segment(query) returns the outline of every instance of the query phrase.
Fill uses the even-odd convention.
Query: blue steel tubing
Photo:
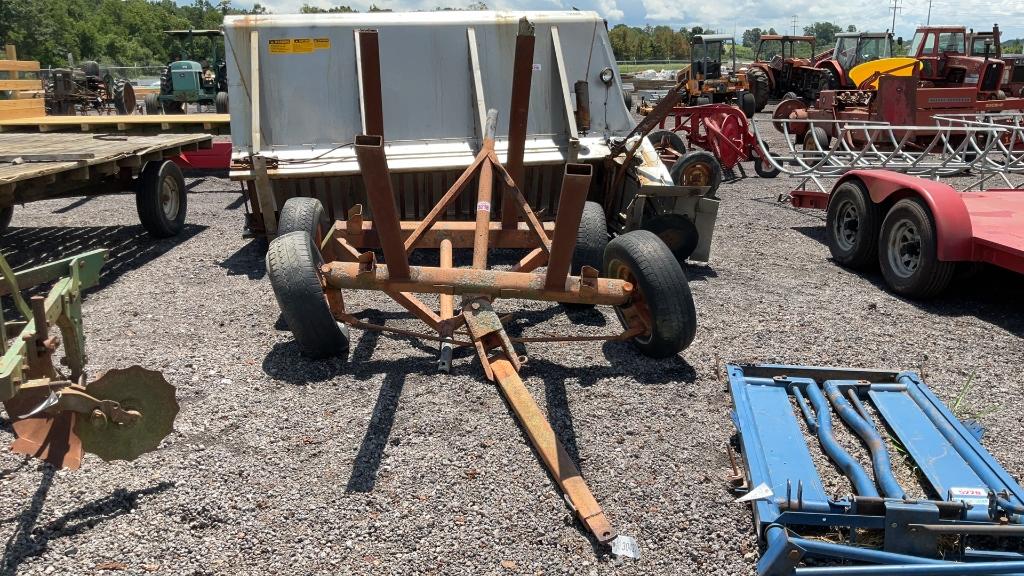
[[[804,549],[806,553],[814,556],[849,560],[877,564],[916,564],[939,565],[948,563],[941,560],[919,557],[845,545],[801,538],[789,538],[791,542]]]
[[[984,562],[980,563],[949,563],[924,565],[918,564],[889,565],[810,567],[795,569],[795,576],[968,576],[1021,574],[1024,570],[1024,562]]]
[[[810,432],[815,434],[817,431],[817,424],[803,394],[798,386],[792,385],[791,391],[795,398]]]
[[[856,391],[852,388],[847,390],[847,397],[856,409],[859,415],[869,423],[876,431],[877,429],[872,420],[869,416],[863,404],[857,395]]]
[[[830,410],[828,402],[817,385],[809,382],[806,387],[806,393],[817,414],[817,434],[822,447],[825,452],[839,467],[850,480],[857,495],[864,496],[879,497],[878,492],[865,470],[838,443],[832,435],[832,426]]]
[[[1020,515],[1024,514],[1024,506],[1014,503],[999,494],[1007,488],[995,475],[988,466],[957,431],[948,420],[943,417],[939,412],[914,384],[914,380],[908,376],[900,376],[899,380],[907,384],[906,391],[933,423],[941,433],[973,470],[989,489],[996,493],[996,502],[1000,508],[1009,513]]]
[[[870,449],[875,478],[885,497],[889,498],[904,499],[906,494],[893,474],[888,451],[883,440],[873,425],[863,418],[843,395],[838,385],[834,381],[829,381],[824,384],[825,393],[842,419],[851,427]]]

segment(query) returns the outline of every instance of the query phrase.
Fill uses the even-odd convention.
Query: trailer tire
[[[842,266],[854,269],[865,269],[877,262],[878,239],[880,215],[878,206],[872,201],[867,190],[859,180],[850,180],[839,185],[829,199],[826,215],[826,241],[834,261]]]
[[[751,119],[757,111],[756,100],[755,96],[749,92],[744,92],[739,98],[739,106],[746,118]]]
[[[609,242],[606,217],[602,204],[588,200],[584,205],[576,242],[572,257],[570,271],[571,275],[579,276],[583,266],[589,266],[602,273],[604,253]],[[564,307],[570,310],[580,310],[594,308],[594,304],[570,303],[563,303]]]
[[[316,359],[344,355],[349,346],[348,328],[335,320],[326,301],[319,273],[323,261],[309,234],[304,231],[296,231],[277,237],[270,243],[266,257],[267,274],[283,317],[302,353],[307,356]]]
[[[689,346],[695,337],[696,329],[696,310],[686,275],[670,250],[654,233],[646,230],[636,230],[614,238],[607,246],[604,256],[604,269],[608,277],[621,279],[633,283],[636,293],[629,306],[637,305],[646,310],[649,333],[633,338],[634,345],[646,356],[654,358],[666,358],[674,356]],[[628,328],[624,310],[620,307],[614,307],[624,327]]]
[[[152,161],[146,164],[139,179],[136,194],[136,204],[140,222],[150,235],[157,238],[166,238],[178,235],[184,227],[184,223],[187,211],[187,193],[183,176],[181,170],[173,161]]]
[[[146,115],[156,115],[161,113],[161,106],[159,100],[159,96],[156,94],[147,94],[144,98],[144,104]]]
[[[229,110],[229,99],[228,92],[217,92],[215,96],[215,107],[216,113],[221,114],[227,114]]]
[[[942,261],[937,258],[937,238],[933,219],[927,206],[920,198],[906,198],[893,205],[883,220],[878,241],[878,261],[884,278],[892,290],[901,295],[916,298],[927,298],[937,295],[949,285],[956,268],[956,262]]]
[[[748,81],[750,85],[750,92],[755,96],[755,112],[761,112],[768,103],[770,90],[770,84],[767,74],[759,68],[750,68],[747,73]]]
[[[670,130],[658,130],[648,134],[648,139],[657,149],[666,138],[669,142],[669,146],[681,155],[686,154],[686,147],[682,138],[676,133]]]
[[[277,235],[281,236],[296,231],[304,231],[308,233],[318,247],[331,225],[321,202],[317,198],[301,197],[294,197],[286,200],[280,212]]]
[[[702,150],[695,150],[685,154],[671,167],[670,172],[673,183],[679,186],[708,186],[709,190],[706,195],[714,197],[722,181],[723,177],[721,165],[712,153]]]
[[[11,223],[13,218],[14,206],[13,205],[0,209],[0,235],[4,234],[8,229]]]
[[[657,235],[666,245],[680,264],[684,263],[689,256],[693,253],[699,242],[699,233],[695,225],[688,217],[678,214],[663,214],[644,221],[641,228]]]

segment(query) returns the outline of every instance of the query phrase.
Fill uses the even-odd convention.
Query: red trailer
[[[856,170],[843,175],[829,193],[810,191],[796,191],[791,194],[791,203],[797,207],[827,209],[826,236],[833,259],[841,265],[856,269],[878,266],[891,289],[901,295],[920,298],[934,296],[948,286],[958,263],[983,262],[1024,274],[1024,189],[1002,189],[973,192],[959,192],[947,184],[885,170]]]

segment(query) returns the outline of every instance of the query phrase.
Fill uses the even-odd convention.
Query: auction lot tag
[[[611,551],[614,556],[623,556],[635,559],[639,559],[640,553],[638,545],[634,538],[624,535],[619,535],[611,542]]]
[[[983,508],[987,508],[989,504],[989,494],[987,488],[975,487],[951,487],[949,490],[949,497],[950,501],[961,501],[967,504]]]

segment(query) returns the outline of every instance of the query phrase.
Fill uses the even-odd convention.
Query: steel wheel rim
[[[167,177],[163,179],[160,189],[160,197],[161,207],[164,214],[169,220],[176,220],[180,209],[180,198],[181,190],[176,179]]]
[[[856,247],[857,239],[857,235],[859,228],[859,214],[855,205],[850,200],[844,200],[840,205],[837,211],[837,217],[835,222],[833,235],[839,248],[845,251],[851,251]]]
[[[902,220],[894,228],[888,237],[888,252],[887,257],[891,271],[901,278],[909,278],[919,269],[921,261],[921,238],[916,226],[907,220]]]
[[[687,167],[683,172],[682,185],[699,186],[709,186],[711,181],[711,167],[703,163],[699,163]]]
[[[640,306],[641,310],[646,312],[647,320],[649,324],[653,324],[653,320],[650,316],[649,309],[644,302],[644,296],[636,279],[630,268],[623,262],[619,260],[612,260],[609,264],[609,277],[619,279],[631,283],[633,287],[633,296],[629,305]],[[638,342],[645,345],[649,343],[653,337],[653,325],[651,325],[648,333],[632,337]],[[624,314],[619,306],[615,306],[614,309],[621,323],[628,329],[627,321]]]

